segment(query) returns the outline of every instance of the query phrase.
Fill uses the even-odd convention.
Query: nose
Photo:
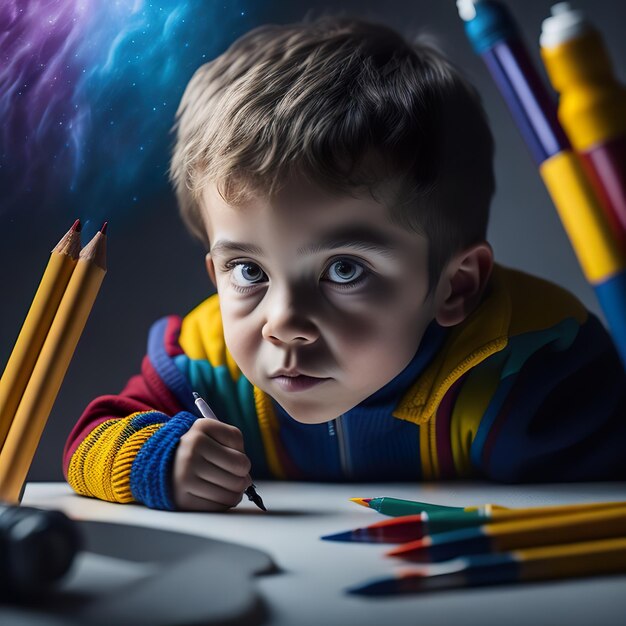
[[[291,293],[275,294],[269,303],[266,319],[262,329],[262,337],[276,345],[310,344],[317,340],[319,336],[319,330],[316,324],[312,321],[308,312],[310,309],[305,300]]]

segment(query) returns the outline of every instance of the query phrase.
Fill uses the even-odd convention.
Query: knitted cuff
[[[156,432],[148,440],[140,449],[132,465],[130,477],[130,485],[133,498],[151,508],[167,510],[175,510],[171,488],[171,467],[175,451],[181,437],[186,433],[198,417],[194,414],[182,411],[171,418]]]
[[[132,501],[129,484],[132,461],[141,447],[169,418],[165,414],[154,411],[135,413],[127,417],[109,419],[96,426],[83,440],[72,454],[67,473],[67,480],[74,490],[79,494],[114,502],[127,502]],[[130,458],[127,453],[130,441],[133,446]]]

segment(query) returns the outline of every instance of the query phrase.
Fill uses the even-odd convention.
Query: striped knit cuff
[[[186,433],[197,418],[197,416],[188,412],[182,411],[174,416],[155,433],[148,440],[140,449],[132,465],[130,477],[130,485],[133,498],[151,508],[169,510],[175,510],[172,494],[171,483],[171,473],[174,454],[181,437]]]
[[[115,502],[133,502],[130,490],[130,470],[135,456],[145,442],[169,419],[167,415],[154,411],[139,413],[135,413],[127,417],[109,419],[96,426],[81,442],[72,455],[67,472],[67,480],[74,490],[79,494]]]

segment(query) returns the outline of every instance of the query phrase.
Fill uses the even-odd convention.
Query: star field
[[[123,212],[168,187],[166,174],[174,114],[186,83],[197,68],[218,54],[238,36],[255,25],[255,15],[241,2],[214,2],[210,0],[160,1],[126,0],[2,0],[0,14],[0,216],[28,206],[53,207],[62,204],[68,215],[97,220],[113,211]]]

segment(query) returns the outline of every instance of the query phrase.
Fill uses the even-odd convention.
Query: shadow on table
[[[225,541],[157,529],[114,523],[84,521],[77,522],[84,539],[84,546],[68,575],[57,588],[25,603],[0,606],[0,623],[4,626],[29,625],[91,625],[132,624],[149,626],[202,624],[257,625],[268,620],[268,608],[255,589],[254,575],[273,574],[279,571],[269,556],[260,550]]]

